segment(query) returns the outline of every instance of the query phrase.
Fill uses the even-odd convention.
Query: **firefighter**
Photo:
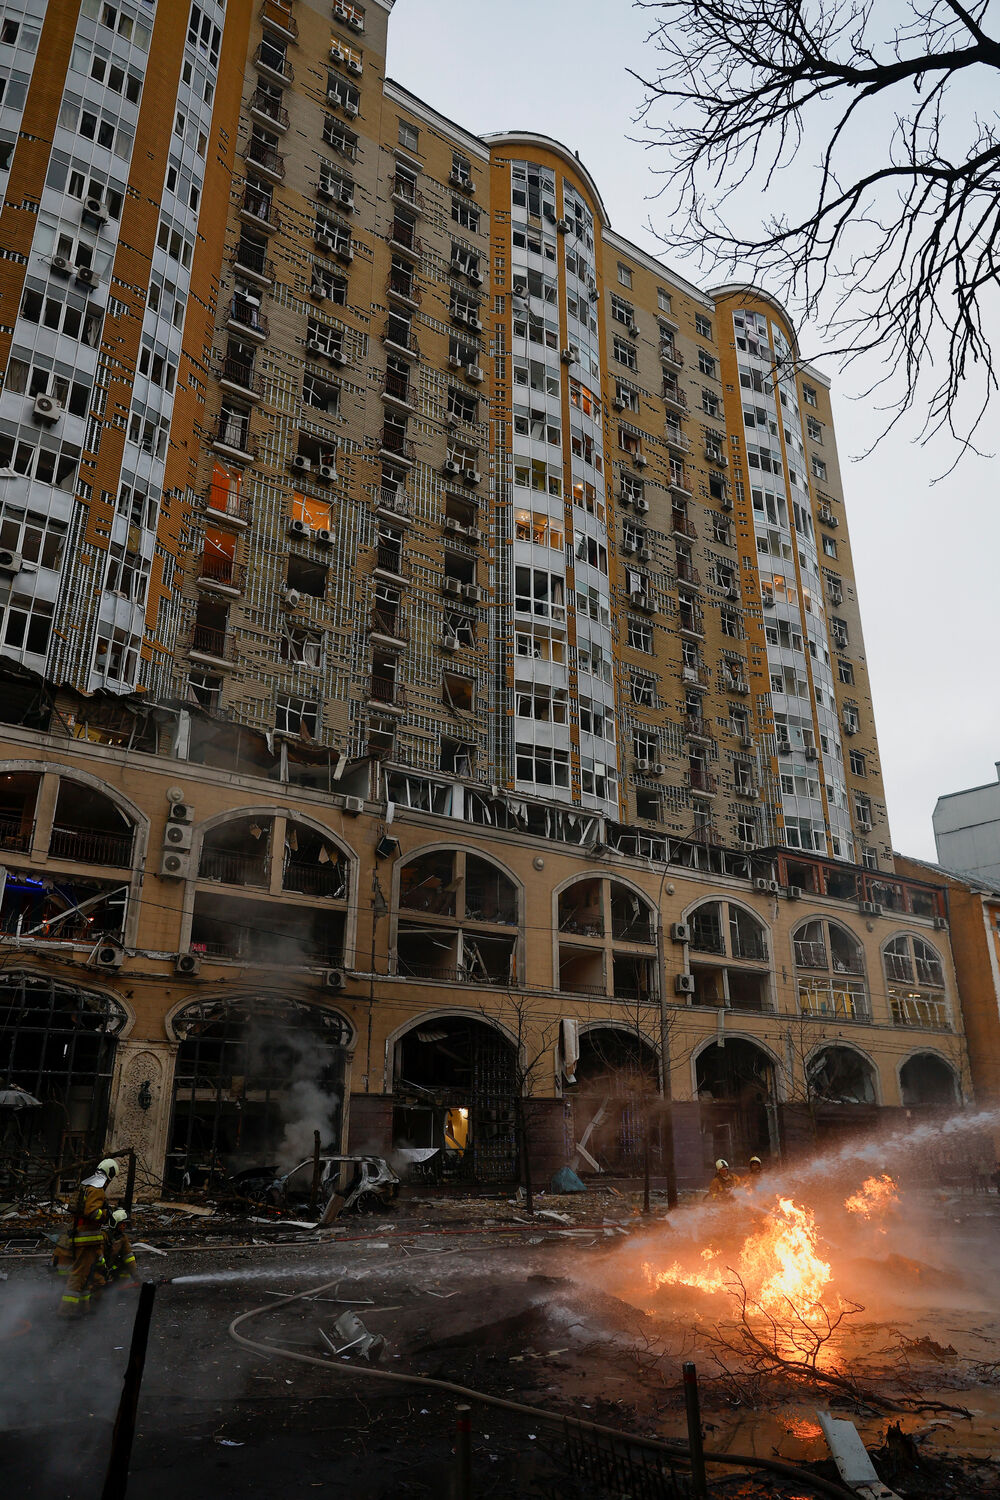
[[[124,1227],[129,1217],[124,1209],[115,1209],[110,1217],[110,1222],[105,1237],[103,1256],[95,1279],[102,1287],[125,1281],[132,1287],[139,1287],[136,1265],[136,1258]]]
[[[118,1171],[117,1163],[110,1157],[99,1162],[97,1170],[80,1184],[73,1210],[73,1226],[57,1247],[58,1270],[68,1277],[60,1305],[60,1314],[69,1318],[89,1309],[93,1273],[102,1256],[108,1211],[106,1188]]]
[[[716,1170],[709,1187],[709,1193],[711,1197],[728,1196],[734,1188],[740,1185],[740,1179],[730,1169],[727,1161],[721,1158],[716,1160],[715,1166]]]
[[[761,1158],[755,1155],[750,1158],[748,1165],[748,1170],[750,1178],[755,1178],[760,1176],[763,1170],[763,1166]]]

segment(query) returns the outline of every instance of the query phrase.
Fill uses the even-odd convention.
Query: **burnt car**
[[[384,1159],[365,1155],[336,1155],[323,1153],[320,1157],[320,1176],[316,1210],[320,1216],[328,1219],[345,1212],[372,1213],[382,1210],[393,1203],[399,1193],[400,1179]],[[313,1158],[309,1157],[283,1174],[276,1165],[248,1168],[232,1177],[232,1185],[237,1194],[252,1203],[303,1212],[307,1210],[311,1198],[314,1166]]]

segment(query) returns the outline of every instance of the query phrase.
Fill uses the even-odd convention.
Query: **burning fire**
[[[867,1178],[858,1190],[846,1199],[844,1206],[848,1212],[859,1215],[869,1222],[874,1216],[883,1214],[900,1202],[895,1181],[887,1174]]]
[[[790,1198],[777,1197],[765,1224],[745,1240],[731,1268],[746,1288],[748,1303],[767,1313],[786,1312],[790,1303],[802,1317],[821,1304],[824,1291],[832,1279],[831,1266],[818,1255],[818,1229],[812,1211],[796,1205]],[[724,1269],[717,1265],[721,1252],[707,1248],[700,1253],[706,1269],[689,1271],[676,1262],[666,1270],[658,1270],[647,1262],[642,1268],[650,1286],[685,1285],[709,1292],[731,1291]]]

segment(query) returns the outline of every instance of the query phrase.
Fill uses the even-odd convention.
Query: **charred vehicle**
[[[321,1154],[316,1210],[322,1218],[332,1218],[344,1212],[371,1213],[388,1207],[398,1196],[400,1179],[384,1159],[374,1156],[348,1156]],[[251,1203],[303,1212],[308,1209],[313,1189],[314,1160],[311,1156],[283,1174],[276,1165],[249,1168],[233,1177],[232,1186],[239,1195]]]

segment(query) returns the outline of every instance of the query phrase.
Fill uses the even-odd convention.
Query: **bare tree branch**
[[[757,280],[786,302],[801,321],[820,325],[825,353],[851,360],[878,360],[878,372],[865,393],[883,401],[887,429],[915,406],[924,412],[923,437],[943,429],[970,446],[997,388],[989,328],[997,303],[1000,166],[1000,126],[995,109],[984,119],[972,107],[977,81],[995,91],[1000,71],[1000,41],[986,31],[987,0],[906,0],[906,16],[896,25],[872,0],[638,0],[655,18],[650,40],[657,67],[643,77],[645,140],[658,156],[659,193],[678,227],[660,236],[668,251],[694,257],[723,277]],[[761,214],[760,207],[781,195],[795,204],[790,211]]]

